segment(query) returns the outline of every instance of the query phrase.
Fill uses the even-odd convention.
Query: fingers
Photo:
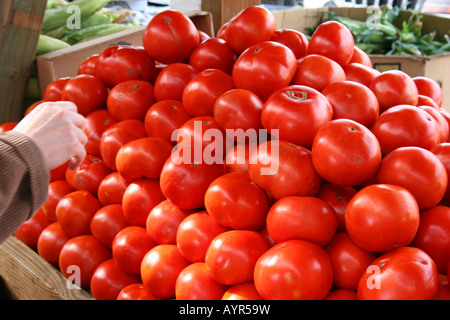
[[[69,161],[68,165],[71,170],[78,168],[81,163],[85,158],[87,155],[86,148],[85,150],[84,144],[79,143],[75,145],[75,147],[73,149],[74,154],[70,160]]]

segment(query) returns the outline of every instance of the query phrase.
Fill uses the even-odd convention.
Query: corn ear
[[[69,47],[70,45],[62,40],[56,39],[46,35],[40,35],[39,38],[38,44],[37,46],[36,55],[40,55],[46,53],[64,48]]]
[[[81,42],[94,39],[105,36],[111,34],[134,27],[130,25],[124,24],[107,24],[103,25],[100,25],[84,28],[71,33],[66,36],[62,39],[71,45]]]

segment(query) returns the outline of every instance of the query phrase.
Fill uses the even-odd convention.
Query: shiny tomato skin
[[[433,298],[438,290],[438,273],[436,265],[432,259],[423,251],[417,248],[411,247],[401,247],[380,256],[372,262],[373,269],[364,273],[359,282],[357,292],[357,296],[359,300],[428,300]]]
[[[157,101],[170,100],[176,100],[181,101],[183,92],[187,84],[195,77],[198,72],[193,66],[186,63],[182,63],[173,63],[166,66],[161,70],[156,78],[154,85],[154,96]]]
[[[237,54],[233,51],[226,41],[220,38],[210,38],[199,44],[195,50],[191,54],[189,60],[189,64],[198,72],[202,71],[206,69],[220,69],[226,73],[231,75],[234,64],[237,58]]]
[[[279,139],[288,141],[306,148],[310,148],[319,128],[333,119],[333,109],[330,103],[321,93],[314,89],[303,85],[292,85],[280,89],[273,93],[270,97],[264,104],[261,116],[262,125],[270,134]]]
[[[222,300],[262,300],[262,297],[261,297],[256,289],[253,281],[248,281],[250,282],[246,282],[239,284],[234,285],[229,287],[226,291],[222,297]]]
[[[438,158],[442,163],[446,169],[447,173],[447,177],[450,177],[450,143],[447,142],[439,144],[430,150],[432,151]],[[442,203],[443,204],[449,206],[450,204],[450,188],[448,184]]]
[[[343,67],[346,77],[346,81],[352,81],[360,83],[366,86],[366,87],[370,87],[371,82],[378,76],[381,72],[371,67],[366,66],[360,63],[350,63]]]
[[[439,84],[439,83],[432,79],[428,77],[422,76],[416,76],[418,77],[413,77],[412,79],[416,85],[418,92],[419,95],[424,95],[431,98],[435,101],[437,105],[441,107],[443,103],[443,93],[442,88]]]
[[[359,246],[367,251],[378,252],[384,252],[391,251],[403,246],[409,245],[414,238],[419,226],[419,210],[417,202],[411,193],[406,189],[397,185],[379,184],[372,184],[360,190],[350,201],[347,207],[345,215],[345,221],[347,232],[352,240]]]
[[[212,278],[219,283],[227,285],[232,285],[253,280],[253,273],[255,265],[260,256],[269,249],[269,245],[266,239],[258,231],[244,230],[231,230],[220,234],[213,239],[206,253],[205,260],[206,266]]]
[[[56,208],[61,198],[75,190],[65,179],[63,180],[57,180],[50,183],[48,189],[48,194],[46,202],[42,206],[41,208],[48,219],[49,219],[53,222],[57,221],[56,212]]]
[[[40,235],[46,227],[50,225],[53,221],[46,216],[41,208],[40,210],[29,219],[21,224],[18,229],[14,232],[14,236],[25,244],[32,249],[35,250],[37,249],[38,240]]]
[[[128,224],[123,214],[122,206],[119,204],[112,204],[110,205],[102,206],[94,215],[91,221],[90,226],[90,230],[92,235],[98,240],[106,247],[110,249],[112,248],[112,244],[115,237],[119,231],[128,226]]]
[[[355,63],[359,63],[366,66],[370,68],[372,68],[372,63],[371,59],[367,53],[358,47],[356,46],[355,45],[353,54],[348,64]]]
[[[420,210],[428,209],[440,203],[444,196],[448,185],[447,171],[444,165],[437,156],[430,151],[416,147],[402,147],[396,149],[384,157],[382,161],[378,172],[376,176],[377,183],[392,184],[402,186],[411,192],[417,201]],[[401,174],[397,173],[400,168]]]
[[[337,119],[329,122],[320,128],[314,140],[312,147],[312,160],[315,168],[320,176],[329,182],[337,184],[354,186],[358,185],[375,176],[382,160],[381,148],[374,134],[364,126],[352,120],[344,119]]]
[[[144,286],[142,283],[134,283],[136,284],[131,284],[123,288],[119,293],[116,300],[161,300],[161,299],[155,296],[146,288]]]
[[[65,85],[72,77],[62,77],[64,78],[59,78],[49,83],[46,88],[43,95],[43,100],[48,101],[60,101],[61,97],[62,91]]]
[[[335,21],[327,21],[329,22],[322,23],[314,32],[309,42],[307,53],[308,55],[315,54],[321,55],[336,61],[339,65],[344,66],[350,62],[354,52],[354,39],[352,33],[346,26],[339,22]]]
[[[77,75],[82,74],[96,75],[96,70],[95,66],[97,61],[100,54],[93,54],[84,60],[79,66],[77,73]]]
[[[333,281],[331,261],[325,251],[318,245],[308,241],[295,239],[282,242],[272,247],[263,254],[257,261],[254,272],[254,281],[256,289],[263,299],[270,300],[319,300],[325,298],[328,294],[332,286]]]
[[[63,246],[71,238],[65,234],[60,225],[59,222],[56,221],[47,226],[41,233],[38,239],[37,246],[37,251],[39,255],[52,265],[57,268],[59,267],[59,256]]]
[[[100,143],[101,137],[104,131],[116,123],[118,121],[105,109],[100,109],[94,111],[90,113],[85,117],[86,121],[86,124],[84,128],[84,131],[88,138],[88,141],[85,146],[87,153],[94,155],[100,155]]]
[[[131,181],[124,179],[117,171],[113,171],[113,172],[106,176],[100,183],[98,189],[97,196],[102,206],[113,204],[122,204],[123,195],[126,189]]]
[[[441,112],[439,112],[440,106],[438,109],[431,106],[423,105],[418,105],[419,108],[429,113],[436,121],[438,123],[440,135],[440,142],[442,143],[447,141],[448,140],[449,132],[449,124]]]
[[[427,96],[419,94],[418,99],[417,106],[430,106],[439,111],[441,108],[433,99]]]
[[[286,28],[282,28],[276,30],[270,41],[278,42],[286,46],[291,49],[294,53],[297,59],[300,59],[306,56],[309,41],[306,35],[299,31],[292,29]]]
[[[187,62],[191,53],[200,44],[200,39],[198,31],[194,23],[185,15],[179,11],[171,10],[166,10],[156,14],[148,24],[145,30],[143,38],[143,45],[149,56],[156,61],[165,64],[169,64],[179,62]]]
[[[297,69],[297,60],[294,53],[287,47],[278,42],[266,41],[255,45],[249,48],[239,56],[233,67],[232,75],[234,83],[237,88],[247,89],[257,94],[260,99],[264,101],[268,99],[272,93],[279,89],[289,85],[294,76]]]
[[[227,172],[248,172],[248,168],[250,152],[257,149],[258,144],[255,142],[251,142],[247,143],[239,143],[234,147],[228,150],[226,154],[224,159],[226,167]]]

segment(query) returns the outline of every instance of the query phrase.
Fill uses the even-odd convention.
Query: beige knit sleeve
[[[37,145],[25,135],[13,131],[9,131],[4,133],[0,133],[0,243],[10,236],[21,224],[33,216],[47,199],[49,178],[49,172],[47,168],[41,152]]]

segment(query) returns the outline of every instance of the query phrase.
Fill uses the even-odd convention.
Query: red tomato
[[[333,108],[334,119],[346,118],[347,119],[353,120],[369,128],[371,128],[379,115],[379,103],[374,93],[370,89],[363,85],[352,81],[343,81],[341,82],[336,82],[331,84],[322,91],[322,93],[330,102]]]
[[[125,218],[130,225],[140,226],[145,228],[147,218],[150,212],[156,205],[165,200],[165,198],[161,190],[159,180],[157,179],[152,179],[142,178],[133,181],[129,184],[124,193],[122,201],[122,206]]]
[[[107,109],[109,112],[116,120],[121,121],[129,119],[134,119],[143,121],[148,110],[152,106],[155,101],[154,94],[154,89],[153,85],[146,81],[138,80],[129,80],[120,83],[113,87],[108,96],[107,101]]]
[[[177,300],[220,300],[228,287],[228,286],[219,283],[213,279],[210,275],[205,263],[203,262],[197,262],[192,264],[191,264],[182,270],[177,278],[175,288],[175,296]]]
[[[113,170],[117,170],[116,163],[116,157],[117,153],[122,146],[128,142],[141,138],[146,137],[147,135],[145,130],[145,126],[143,121],[133,119],[129,119],[118,122],[105,130],[101,137],[100,142],[100,152],[103,159],[107,166]]]
[[[324,56],[312,54],[304,57],[298,60],[297,69],[291,83],[295,85],[301,85],[313,88],[320,92],[323,91],[326,87],[335,82],[346,81],[346,76],[344,70],[337,62]]]
[[[440,84],[434,80],[428,77],[420,76],[419,76],[412,78],[412,79],[416,85],[418,92],[419,95],[422,95],[427,96],[431,98],[436,102],[438,106],[442,106],[443,102],[443,92]]]
[[[204,261],[207,249],[214,238],[218,235],[230,229],[219,224],[205,211],[191,214],[184,219],[179,225],[176,236],[176,243],[179,250],[183,257],[192,263]]]
[[[77,75],[82,74],[96,75],[96,63],[98,59],[99,55],[100,54],[94,54],[84,60],[80,65],[78,69]]]
[[[348,64],[355,63],[359,63],[364,65],[370,68],[372,68],[372,63],[371,59],[367,53],[358,47],[356,46],[355,45],[353,54]]]
[[[274,246],[264,253],[259,259],[256,264],[254,272],[254,281],[256,289],[263,299],[270,300],[305,300],[324,299],[328,294],[333,284],[332,265],[330,259],[324,250],[318,244],[303,240],[288,240]]]
[[[393,151],[384,157],[381,163],[376,179],[378,183],[393,184],[404,187],[412,193],[416,200],[420,210],[428,209],[438,204],[442,200],[447,188],[448,181],[446,168],[439,158],[430,151],[416,147],[402,147]],[[401,174],[398,173],[401,169]]]
[[[363,275],[367,268],[376,257],[375,253],[363,249],[355,244],[346,232],[340,232],[335,234],[333,238],[324,248],[330,258],[333,268],[333,284],[336,288],[356,290],[358,285],[359,280]]]
[[[450,287],[447,276],[443,274],[438,274],[439,286],[438,292],[433,298],[433,300],[450,300]]]
[[[200,44],[190,55],[189,64],[195,68],[198,72],[202,71],[206,69],[219,69],[230,75],[232,74],[233,66],[237,58],[236,54],[231,48],[226,41],[220,38],[209,38]]]
[[[198,73],[186,86],[183,92],[182,97],[183,106],[188,114],[193,117],[202,116],[213,116],[213,112],[214,104],[219,96],[223,93],[235,88],[232,77],[223,71],[218,69],[207,69]]]
[[[249,157],[251,152],[257,149],[258,145],[256,142],[251,142],[249,143],[239,143],[233,148],[227,151],[224,161],[226,166],[227,172],[248,172]]]
[[[56,208],[56,216],[64,232],[71,238],[79,235],[90,234],[90,224],[92,219],[95,214],[101,207],[99,201],[90,193],[83,190],[79,190],[68,194],[60,200]]]
[[[139,275],[141,263],[146,253],[151,249],[157,245],[150,234],[146,230],[145,228],[137,226],[127,226],[118,232],[112,243],[112,257],[118,264],[123,271],[133,275]]]
[[[60,225],[59,222],[53,222],[44,229],[41,233],[38,239],[37,246],[37,251],[39,255],[56,268],[60,267],[59,266],[59,259],[60,253],[62,249],[65,244],[70,238],[65,234]]]
[[[48,219],[50,219],[52,222],[57,221],[56,212],[56,208],[61,198],[75,190],[65,179],[63,180],[59,180],[50,182],[48,189],[48,194],[46,202],[42,206],[41,208]]]
[[[201,43],[210,38],[210,35],[205,32],[201,30],[198,30],[199,35],[200,39],[199,42]]]
[[[107,48],[101,52],[96,62],[95,70],[96,74],[108,87],[112,88],[119,83],[130,80],[140,80],[149,82],[153,79],[155,72],[155,63],[152,58],[148,56],[144,48],[140,46],[124,45],[115,45]]]
[[[84,131],[88,138],[88,141],[85,146],[87,153],[94,155],[100,155],[100,143],[101,137],[104,131],[113,125],[118,122],[112,116],[106,109],[100,109],[94,111],[90,113],[85,117],[86,121]]]
[[[100,264],[96,269],[92,276],[90,283],[90,291],[93,297],[97,300],[116,300],[120,291],[128,285],[141,282],[139,276],[132,275],[128,274],[122,270],[114,259],[108,259]]]
[[[37,213],[35,214],[29,219],[21,224],[18,229],[14,232],[14,236],[25,244],[32,249],[36,251],[38,240],[40,235],[46,227],[50,225],[52,222],[44,213],[42,209],[39,209]]]
[[[276,30],[276,21],[274,15],[267,9],[261,6],[251,6],[246,8],[233,17],[228,23],[224,32],[225,39],[231,48],[239,55],[247,49],[247,48],[265,41],[269,41],[273,36]]]
[[[380,107],[380,113],[394,106],[401,105],[403,104],[416,106],[418,99],[418,93],[416,85],[410,76],[403,72],[398,70],[389,70],[382,73],[373,79],[370,85],[370,89],[376,94]]]
[[[427,96],[419,94],[418,97],[417,107],[418,106],[430,106],[439,111],[441,108],[433,99]]]
[[[330,103],[321,93],[314,89],[306,86],[296,85],[286,87],[282,88],[273,93],[271,97],[265,102],[261,115],[262,124],[267,131],[274,137],[282,140],[286,140],[295,144],[308,148],[312,145],[315,135],[321,126],[333,119],[333,109]]]
[[[226,291],[222,297],[222,300],[262,300],[262,298],[257,291],[253,281],[249,281],[251,282],[246,282],[239,284],[234,285],[229,287]]]
[[[116,156],[116,166],[117,170],[122,177],[128,180],[133,180],[141,178],[159,179],[162,168],[167,158],[171,155],[172,147],[171,143],[161,138],[150,137],[146,137],[131,141],[123,145],[119,150]]]
[[[369,87],[374,78],[382,73],[381,72],[371,67],[366,66],[360,63],[350,63],[343,67],[344,71],[346,75],[346,80],[351,81],[357,82]]]
[[[43,95],[43,100],[46,101],[60,101],[61,99],[61,95],[64,87],[68,81],[72,79],[72,77],[64,77],[55,80],[49,83],[46,88]]]
[[[68,161],[63,164],[57,167],[50,171],[50,182],[53,182],[59,180],[65,180],[65,176],[68,166],[69,161]]]
[[[176,134],[174,131],[180,127],[191,118],[185,110],[181,101],[175,100],[162,100],[151,106],[146,115],[144,121],[145,129],[149,137],[155,137],[164,139],[168,141],[173,145],[176,145]]]
[[[323,299],[326,300],[357,300],[357,293],[355,290],[345,289],[334,289]]]
[[[374,124],[371,130],[378,140],[380,144],[383,155],[385,155],[397,148],[408,146],[414,146],[423,148],[429,150],[440,143],[441,137],[440,127],[436,120],[426,111],[414,106],[408,105],[400,105],[390,108],[381,114]]]
[[[233,67],[232,76],[236,88],[240,88],[249,90],[258,95],[260,99],[264,101],[268,99],[272,93],[279,89],[289,85],[294,76],[297,69],[297,60],[293,52],[287,47],[279,43],[271,41],[266,41],[253,46],[240,55]]]
[[[353,241],[359,246],[367,251],[380,252],[384,252],[393,250],[411,243],[419,227],[419,209],[416,201],[411,193],[406,189],[400,186],[383,184],[373,184],[362,189],[351,199],[347,207],[345,215],[345,222],[348,234]]]
[[[437,156],[437,157],[442,163],[446,169],[447,174],[447,178],[450,177],[450,143],[445,142],[447,143],[443,143],[439,144],[430,150]],[[442,203],[448,206],[450,203],[450,190],[449,183],[448,183],[446,192],[443,199]]]
[[[420,223],[419,228],[412,244],[413,246],[423,250],[431,257],[436,264],[439,273],[446,274],[447,272],[447,268],[450,262],[450,207],[439,205],[423,211],[422,210],[420,217]]]
[[[205,262],[210,275],[214,280],[222,284],[231,285],[253,280],[253,274],[256,263],[260,256],[269,249],[269,245],[266,239],[261,234],[256,231],[246,230],[231,230],[222,233],[215,237],[211,243],[206,253]]]
[[[105,177],[100,183],[98,189],[98,199],[102,206],[113,204],[122,204],[122,199],[126,189],[131,181],[124,179],[118,172],[114,171]]]
[[[293,29],[285,28],[280,29],[276,30],[271,40],[272,41],[280,43],[286,46],[292,50],[298,60],[302,58],[307,55],[307,49],[309,41],[306,35],[299,31]]]
[[[146,222],[146,231],[152,236],[156,243],[161,244],[177,244],[176,237],[178,228],[181,223],[190,213],[189,211],[183,211],[168,200],[164,200],[153,208],[148,215]]]
[[[243,172],[233,172],[224,174],[216,179],[211,183],[206,191],[204,201],[205,208],[217,223],[232,229],[238,229],[257,230],[263,227],[265,223],[270,204],[266,192],[253,182],[248,174]]]
[[[91,221],[90,226],[90,230],[92,235],[98,240],[106,247],[110,249],[112,248],[112,244],[115,237],[119,231],[128,226],[128,224],[124,216],[121,204],[112,204],[104,206],[97,211],[94,215]]]
[[[89,288],[91,278],[94,273],[96,268],[103,262],[111,258],[111,251],[104,246],[90,234],[79,236],[69,239],[63,247],[60,254],[59,261],[59,268],[64,277],[66,277],[70,282],[83,288]]]
[[[315,170],[312,162],[311,151],[303,147],[291,143],[284,140],[274,140],[260,144],[256,152],[251,153],[249,160],[248,172],[253,181],[259,186],[265,190],[277,200],[287,196],[314,196],[318,193],[322,180]]]
[[[196,76],[197,72],[194,67],[188,64],[184,63],[173,63],[164,67],[160,72],[157,77],[155,81],[154,90],[154,94],[157,101],[170,100],[176,100],[181,101],[183,92],[187,84]]]
[[[335,21],[329,21],[321,24],[314,32],[309,42],[307,53],[308,55],[315,54],[321,55],[336,61],[339,65],[344,66],[348,64],[353,56],[354,52],[354,39],[352,33],[346,26],[339,22]]]
[[[0,125],[0,132],[6,132],[11,130],[15,128],[15,126],[19,123],[17,122],[7,122]]]
[[[435,264],[431,258],[424,252],[418,248],[410,247],[403,247],[384,254],[372,262],[370,270],[364,273],[359,282],[357,292],[357,296],[359,300],[428,300],[433,298],[438,290],[438,272]]]
[[[161,245],[158,245],[147,252],[143,259],[141,266],[141,276],[144,286],[154,295],[158,297],[167,299],[175,297],[176,292],[176,281],[180,272],[190,264],[180,253],[176,245],[168,244]]]
[[[382,160],[381,149],[377,139],[373,133],[364,126],[352,120],[344,119],[338,119],[331,121],[320,128],[314,140],[312,147],[312,161],[317,172],[321,177],[329,182],[337,184],[354,186],[358,185],[375,176]]]
[[[440,136],[440,142],[442,143],[447,141],[449,136],[449,124],[443,115],[435,108],[430,106],[422,105],[420,106],[418,105],[419,108],[426,111],[435,119],[439,126]]]
[[[134,283],[136,284],[131,284],[123,288],[120,292],[117,297],[117,300],[161,300],[161,299],[155,296],[141,283]]]
[[[179,11],[171,10],[166,10],[156,14],[148,24],[143,37],[143,45],[149,56],[156,61],[165,64],[169,64],[179,62],[187,62],[192,51],[199,45],[200,39],[198,31],[194,23],[185,15]]]
[[[270,209],[267,215],[266,227],[269,235],[276,244],[287,240],[296,239],[301,239],[310,241],[318,244],[322,246],[326,245],[333,237],[337,229],[338,220],[335,212],[333,208],[323,200],[313,197],[305,197],[289,196],[281,199],[274,203]],[[285,223],[289,220],[289,224]]]
[[[95,110],[105,107],[108,93],[106,87],[98,77],[90,75],[82,74],[83,75],[78,75],[70,79],[64,86],[62,91],[60,100],[66,101],[70,101],[76,104],[78,112],[82,115],[85,116]]]

